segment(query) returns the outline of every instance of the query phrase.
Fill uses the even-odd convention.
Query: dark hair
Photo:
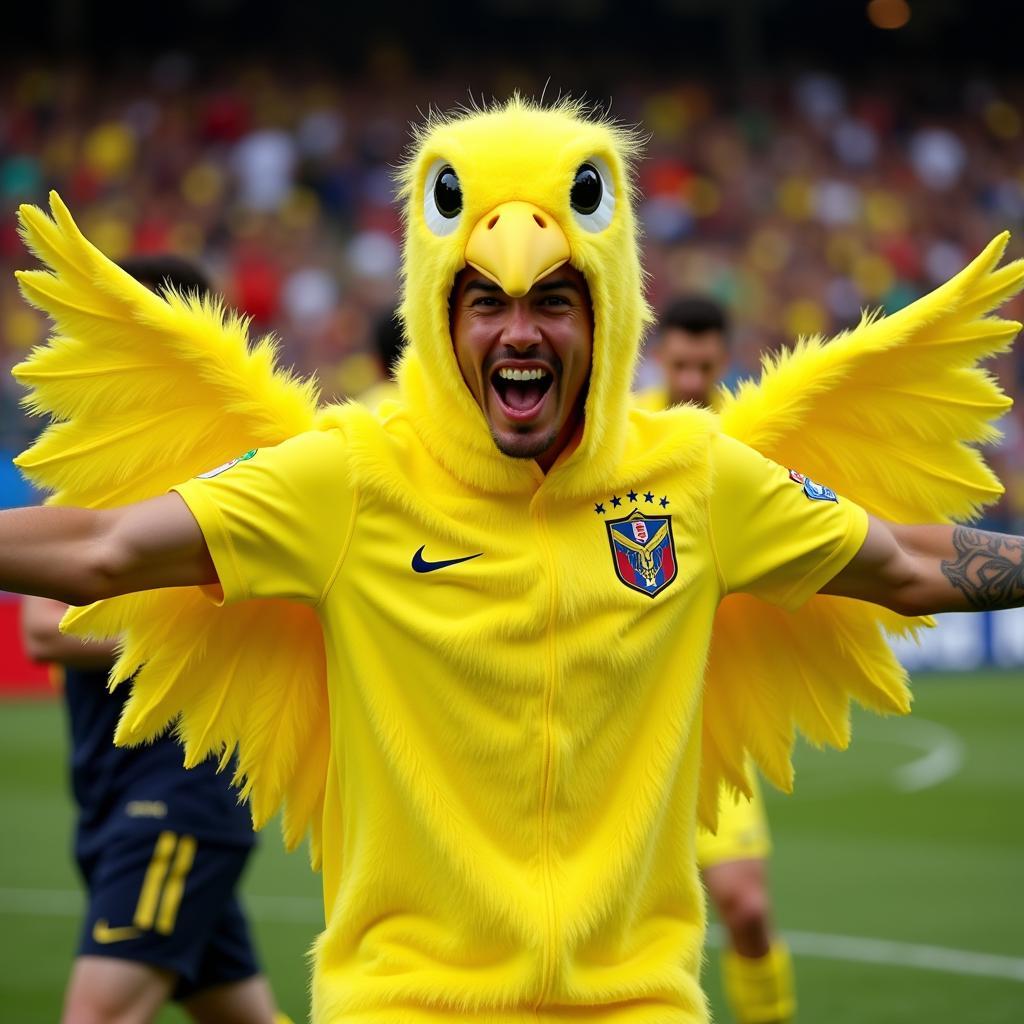
[[[155,291],[159,291],[169,287],[186,294],[194,292],[204,295],[211,291],[210,283],[204,273],[195,265],[189,261],[171,254],[156,254],[130,257],[119,263],[120,267],[139,282]]]
[[[724,307],[718,302],[710,297],[699,295],[690,295],[675,299],[662,313],[659,324],[659,330],[676,329],[695,334],[717,331],[727,337],[728,329],[728,318]]]
[[[392,376],[406,341],[400,320],[396,311],[380,315],[374,326],[374,343],[380,361],[388,377]]]

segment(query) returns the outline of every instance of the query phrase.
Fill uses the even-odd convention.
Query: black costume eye
[[[608,228],[613,220],[616,203],[614,177],[607,161],[595,154],[579,165],[575,173],[570,193],[570,205],[574,219],[579,226],[589,233],[598,233]]]
[[[437,176],[434,186],[434,198],[438,212],[447,219],[456,218],[461,211],[463,203],[461,184],[455,171],[450,165],[445,165]]]
[[[429,229],[435,236],[448,236],[458,229],[463,208],[463,194],[458,175],[452,166],[443,159],[437,159],[429,169],[424,183],[423,204],[424,221]]]
[[[603,194],[603,189],[601,177],[596,168],[591,163],[583,163],[576,171],[570,195],[570,204],[573,210],[582,215],[591,215],[599,208]]]

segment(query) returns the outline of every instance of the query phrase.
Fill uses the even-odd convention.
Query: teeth
[[[502,379],[516,381],[522,381],[539,380],[548,375],[546,370],[538,368],[523,370],[506,367],[502,367],[499,371],[499,375]]]

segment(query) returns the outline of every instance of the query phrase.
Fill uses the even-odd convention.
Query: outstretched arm
[[[217,575],[198,524],[181,498],[174,492],[147,501],[107,510],[48,507],[14,509],[0,512],[0,589],[51,598],[78,605],[141,590],[216,583]]]
[[[989,532],[970,527],[933,525],[911,526],[895,524],[872,518],[864,544],[848,565],[822,589],[822,593],[856,598],[879,604],[905,615],[922,615],[948,611],[994,610],[1024,606],[1024,538]]]

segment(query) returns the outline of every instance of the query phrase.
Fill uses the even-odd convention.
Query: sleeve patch
[[[829,501],[837,503],[839,499],[836,494],[831,488],[815,482],[797,470],[789,469],[789,476],[792,481],[801,485],[805,494],[808,499],[818,501]]]
[[[210,479],[215,477],[226,471],[241,462],[251,460],[256,454],[258,449],[251,449],[242,455],[227,462],[215,468],[198,475],[196,479]]]

